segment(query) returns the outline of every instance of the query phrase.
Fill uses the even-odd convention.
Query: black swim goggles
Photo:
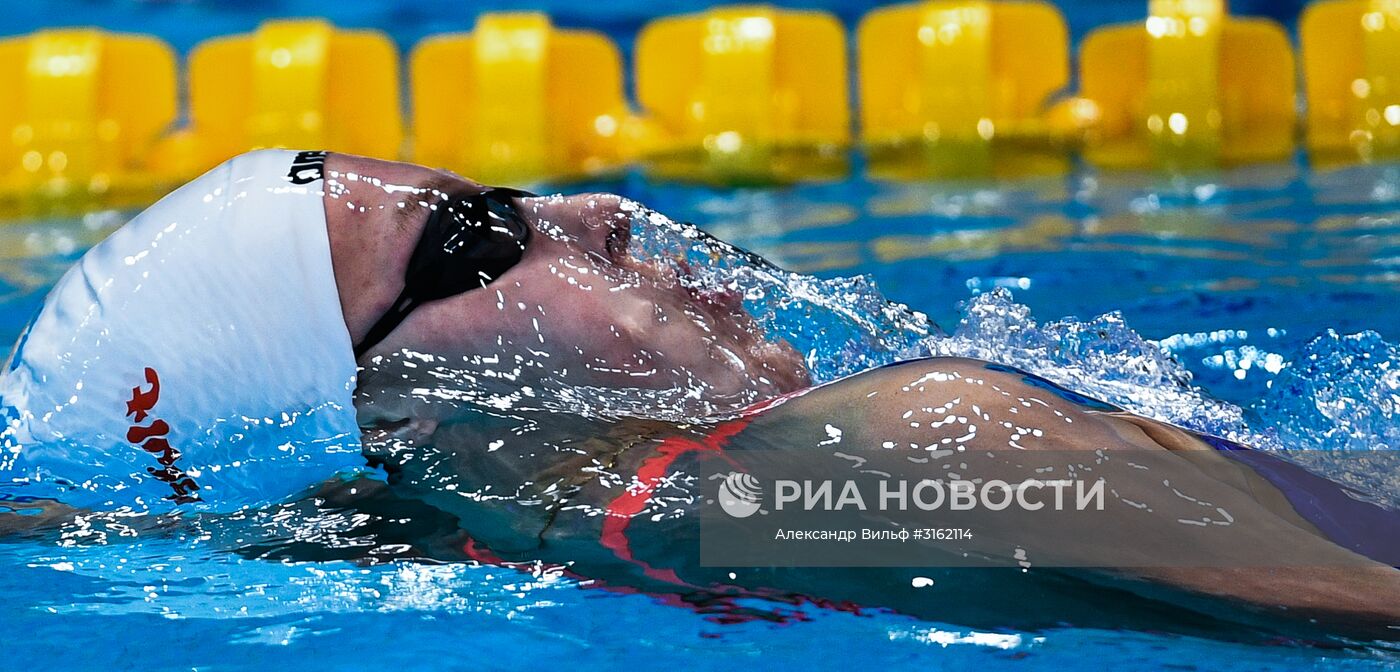
[[[451,297],[469,290],[487,286],[520,261],[530,236],[529,224],[517,209],[514,199],[535,196],[531,193],[507,188],[493,188],[484,192],[461,196],[452,196],[438,203],[430,214],[407,266],[404,288],[389,311],[376,322],[354,350],[357,358],[384,339],[416,308],[423,303]]]

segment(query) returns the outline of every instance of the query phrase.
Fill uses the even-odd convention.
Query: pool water
[[[585,187],[622,193],[801,272],[827,277],[868,274],[889,298],[926,313],[953,337],[1051,369],[1078,370],[1084,381],[1125,381],[1143,390],[1145,375],[1165,375],[1212,404],[1172,405],[1150,395],[1116,400],[1149,414],[1222,432],[1241,430],[1281,445],[1335,450],[1400,448],[1400,315],[1391,310],[1400,291],[1400,167],[1365,167],[1318,174],[1300,164],[1182,177],[1081,172],[1060,178],[1002,183],[879,184],[857,176],[832,184],[735,190],[652,184],[637,174]],[[0,542],[0,624],[9,642],[0,668],[231,669],[305,668],[508,669],[567,666],[573,669],[793,667],[815,670],[918,665],[940,669],[1059,669],[1099,659],[1130,668],[1240,669],[1391,669],[1400,664],[1400,648],[1386,643],[1324,649],[1291,641],[1237,643],[1228,631],[1210,638],[1064,627],[1040,631],[980,630],[871,611],[857,614],[786,606],[787,618],[725,625],[649,597],[597,590],[555,573],[461,563],[280,562],[227,551],[253,539],[308,534],[354,521],[248,517],[246,521],[131,536],[119,521],[68,526],[59,543]],[[15,222],[0,227],[0,339],[12,341],[66,266],[125,218],[117,212],[76,219]],[[1376,474],[1393,493],[1397,471]]]

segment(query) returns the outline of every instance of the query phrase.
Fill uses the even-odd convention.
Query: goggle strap
[[[394,303],[393,307],[376,322],[359,344],[354,347],[354,354],[357,360],[371,348],[383,340],[406,319],[407,315],[422,302],[413,290],[415,269],[415,262],[424,251],[429,230],[426,226],[415,248],[405,280],[405,287]],[[474,196],[486,200],[506,203],[513,209],[514,205],[509,203],[511,199],[534,197],[532,193],[517,189],[496,187]],[[525,242],[529,237],[528,225],[521,222],[520,238],[515,244],[519,245],[523,254]],[[478,271],[482,288],[494,279]],[[429,219],[428,226],[432,226],[433,220],[443,215],[439,212]],[[471,288],[462,288],[451,296]],[[443,202],[450,205],[452,198]]]
[[[399,326],[416,305],[408,287],[405,288],[394,302],[393,308],[384,314],[371,328],[361,342],[354,350],[356,360],[372,347],[380,342]]]

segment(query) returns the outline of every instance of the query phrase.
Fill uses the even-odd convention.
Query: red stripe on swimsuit
[[[670,569],[659,569],[634,556],[626,532],[634,517],[645,509],[655,489],[670,471],[671,466],[679,457],[692,452],[720,452],[729,439],[743,431],[760,414],[805,394],[811,387],[755,404],[741,411],[739,418],[719,424],[699,441],[682,437],[672,437],[663,441],[653,454],[644,460],[636,475],[639,486],[632,487],[607,505],[600,542],[620,559],[638,565],[649,578],[682,585],[689,585]]]

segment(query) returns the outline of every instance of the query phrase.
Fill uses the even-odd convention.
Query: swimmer
[[[781,338],[764,334],[732,288],[705,286],[686,267],[632,254],[628,238],[636,210],[613,195],[546,197],[487,187],[443,171],[340,154],[268,150],[237,157],[165,198],[94,248],[59,282],[15,347],[0,384],[6,428],[0,448],[0,531],[55,523],[69,507],[225,512],[294,499],[329,478],[311,497],[345,506],[411,500],[455,521],[462,556],[501,562],[547,562],[617,586],[678,595],[798,595],[953,620],[1022,609],[1031,624],[1096,621],[1106,611],[1086,602],[1068,608],[1064,596],[1101,579],[1145,611],[1172,609],[1220,616],[1221,604],[1239,608],[1228,617],[1261,625],[1280,617],[1382,627],[1400,623],[1400,572],[1378,558],[1387,552],[1348,542],[1290,500],[1286,488],[1225,456],[1219,441],[1109,407],[1014,370],[975,360],[933,359],[904,362],[814,387],[805,358]],[[881,468],[920,475],[901,448],[957,441],[993,455],[1131,449],[1163,458],[1242,522],[1233,542],[1274,557],[1307,557],[1316,563],[1269,568],[1138,566],[989,595],[983,574],[949,572],[931,591],[911,592],[907,571],[874,570],[854,580],[812,568],[739,573],[699,566],[694,510],[699,485],[659,510],[660,485],[688,488],[679,477],[705,454],[723,452],[738,463],[773,451],[796,460],[832,455],[833,426],[846,446],[892,447]],[[1165,514],[1134,530],[1148,551],[1197,543]],[[911,415],[935,409],[985,419],[970,439],[967,423],[910,422]],[[609,411],[584,418],[563,409],[605,398]],[[38,516],[17,516],[38,501],[61,501]],[[383,484],[361,478],[367,463],[389,475]],[[647,414],[647,403],[687,412]],[[1152,503],[1167,512],[1179,504],[1163,498]],[[1358,515],[1385,517],[1375,506]]]

